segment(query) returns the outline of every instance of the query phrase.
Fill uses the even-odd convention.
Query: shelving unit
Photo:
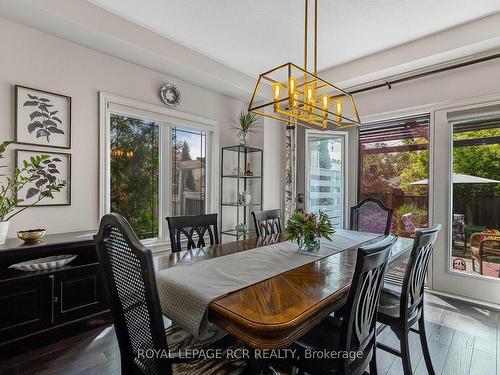
[[[258,148],[241,145],[230,146],[222,147],[221,154],[220,207],[220,222],[221,240],[223,235],[236,237],[236,239],[252,237],[256,235],[255,230],[251,230],[246,234],[235,231],[235,226],[240,223],[248,225],[251,221],[250,216],[251,211],[256,210],[262,210],[263,182],[262,171],[263,173],[263,150]],[[252,190],[252,201],[247,205],[240,204],[239,194],[248,190]],[[245,176],[246,167],[248,163],[252,164],[254,176]],[[259,194],[257,202],[253,201],[256,191]],[[229,220],[231,216],[235,218],[235,221]],[[229,166],[225,166],[229,159]],[[230,171],[235,172],[238,174],[231,174]],[[229,194],[232,199],[227,199]],[[261,169],[256,170],[256,166]],[[233,211],[231,214],[229,210]]]

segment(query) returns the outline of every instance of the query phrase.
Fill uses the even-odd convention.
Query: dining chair
[[[275,210],[253,211],[252,214],[257,234],[257,237],[264,237],[268,235],[281,233],[281,220],[280,222],[281,210],[279,209],[273,209]]]
[[[211,324],[208,335],[198,340],[177,325],[170,322],[162,316],[156,284],[151,250],[143,246],[134,233],[130,225],[121,215],[111,213],[102,217],[98,234],[94,238],[112,315],[120,352],[122,374],[164,374],[168,375],[187,374],[195,374],[199,367],[204,374],[218,374],[221,367],[236,371],[245,365],[243,361],[217,360],[213,361],[188,359],[186,355],[181,355],[193,349],[208,348],[226,348],[235,343],[232,338]],[[165,329],[165,319],[169,323]]]
[[[390,234],[392,219],[393,209],[387,208],[380,200],[373,198],[365,198],[360,203],[355,206],[351,207],[350,228],[352,230],[384,234]]]
[[[207,214],[205,215],[175,216],[166,218],[168,223],[171,247],[172,252],[177,252],[182,250],[182,242],[186,240],[186,249],[189,250],[206,246],[205,237],[207,234],[209,238],[209,245],[219,244],[217,221],[217,214]]]
[[[410,331],[418,333],[428,374],[435,374],[430,356],[425,329],[424,316],[424,284],[429,262],[438,233],[441,228],[439,224],[431,228],[417,230],[412,250],[406,267],[402,286],[393,285],[390,289],[386,284],[382,290],[378,310],[377,320],[382,324],[379,333],[389,326],[400,342],[400,352],[382,343],[377,343],[378,347],[402,359],[404,375],[412,374],[409,345],[409,335]],[[418,322],[418,330],[411,327]]]
[[[339,317],[329,316],[320,323],[304,336],[298,340],[295,345],[300,357],[295,363],[295,369],[302,373],[306,372],[311,375],[320,374],[349,374],[356,375],[363,374],[369,365],[371,375],[376,374],[376,314],[380,293],[383,283],[385,270],[392,245],[396,242],[397,236],[388,236],[380,242],[359,248],[351,286],[348,293],[344,313]],[[357,356],[347,355],[343,358],[333,359],[323,359],[319,357],[314,359],[304,359],[305,351],[320,353],[328,352],[359,353]]]

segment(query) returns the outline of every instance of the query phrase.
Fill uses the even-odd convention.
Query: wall
[[[72,96],[72,205],[64,207],[37,207],[28,209],[12,220],[9,237],[15,236],[17,230],[44,226],[50,233],[96,229],[98,224],[98,201],[99,197],[98,178],[98,152],[99,148],[98,131],[98,94],[100,90],[155,104],[161,104],[158,94],[159,86],[165,82],[172,82],[178,86],[182,94],[182,102],[176,109],[216,120],[220,127],[220,146],[236,142],[232,128],[239,111],[246,107],[244,103],[185,82],[66,41],[25,27],[0,18],[0,43],[2,50],[0,57],[0,140],[14,139],[14,83]],[[12,150],[6,154],[6,163],[12,167],[14,155]],[[260,145],[263,139],[257,137],[252,141]],[[43,150],[34,146],[22,146],[26,148]]]

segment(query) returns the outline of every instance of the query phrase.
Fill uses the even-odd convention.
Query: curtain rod
[[[441,68],[436,69],[426,72],[420,73],[386,82],[351,91],[350,90],[350,94],[355,94],[372,90],[385,87],[392,88],[392,85],[416,79],[447,71],[456,69],[500,58],[500,53],[495,54],[479,58],[465,62]]]

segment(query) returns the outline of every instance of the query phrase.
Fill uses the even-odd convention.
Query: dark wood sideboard
[[[107,307],[104,287],[101,279],[96,250],[92,240],[92,234],[87,231],[71,233],[47,235],[41,242],[28,245],[17,239],[8,239],[5,245],[0,246],[0,357],[8,357],[12,355],[76,333],[80,331],[111,322],[109,311]],[[8,269],[11,264],[58,254],[74,254],[78,257],[65,266],[54,270],[27,272]]]

